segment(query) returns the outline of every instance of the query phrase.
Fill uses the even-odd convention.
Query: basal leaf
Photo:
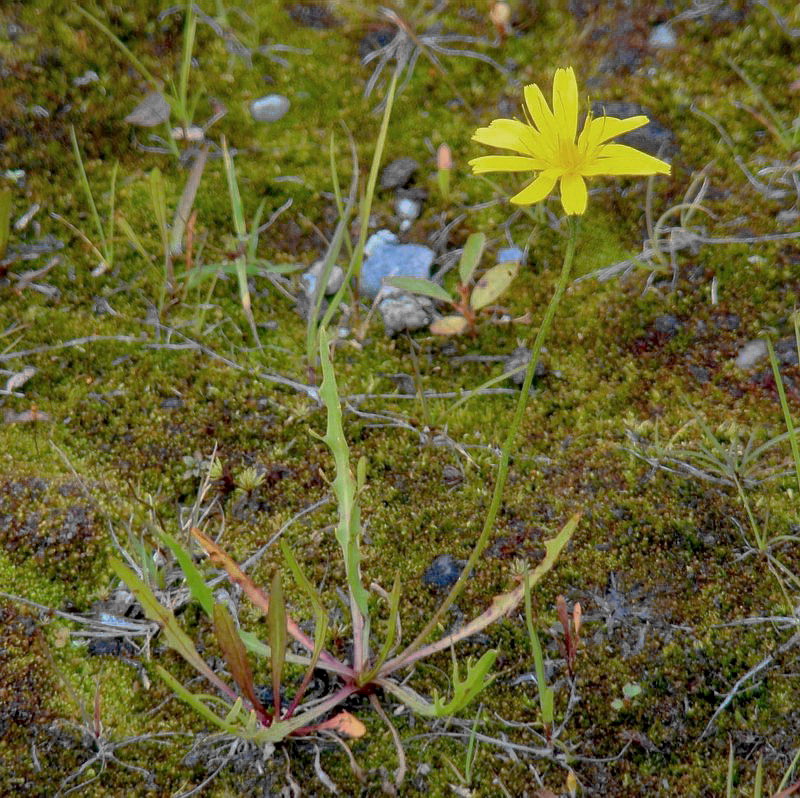
[[[256,711],[262,714],[266,714],[262,705],[255,692],[252,671],[247,657],[247,653],[240,637],[238,629],[228,609],[222,603],[214,603],[212,615],[215,635],[232,676],[241,691]]]
[[[499,263],[487,271],[476,284],[470,298],[470,305],[474,310],[478,310],[495,301],[508,287],[518,272],[519,264],[515,262]]]
[[[272,686],[275,705],[275,716],[280,718],[281,708],[281,701],[280,690],[287,643],[287,617],[282,586],[279,572],[276,572],[273,577],[269,611],[267,615],[268,633],[268,639],[272,655],[271,661]]]
[[[482,256],[486,241],[486,237],[484,233],[473,233],[468,237],[461,255],[459,266],[459,280],[462,285],[467,285],[470,281],[474,272],[478,265]]]
[[[430,325],[430,330],[433,334],[438,335],[446,336],[463,334],[469,326],[467,321],[463,316],[457,315],[449,315],[438,319]]]
[[[409,293],[423,295],[434,299],[452,304],[453,300],[449,293],[439,284],[425,278],[411,277],[391,277],[384,280],[385,284]]]

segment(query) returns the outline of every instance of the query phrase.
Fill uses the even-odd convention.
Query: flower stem
[[[457,599],[461,593],[469,576],[488,544],[500,507],[509,469],[510,456],[519,432],[533,379],[543,346],[553,319],[569,281],[575,253],[580,217],[568,216],[568,240],[560,275],[556,287],[536,336],[513,418],[501,452],[501,458],[491,503],[485,519],[481,534],[461,574],[447,596],[423,629],[396,660],[400,661],[417,651],[435,628],[441,618]]]

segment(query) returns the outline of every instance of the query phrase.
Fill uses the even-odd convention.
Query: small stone
[[[379,308],[387,336],[392,337],[400,332],[406,331],[411,332],[428,327],[434,319],[436,315],[433,303],[428,297],[408,294],[395,294],[381,301]]]
[[[279,94],[270,94],[253,101],[250,105],[250,111],[251,115],[255,121],[264,122],[274,122],[280,120],[289,111],[290,105],[289,99],[283,95]]]
[[[757,339],[748,342],[740,349],[735,360],[736,366],[743,370],[751,369],[768,356],[768,350],[765,341]]]
[[[396,236],[387,230],[379,230],[368,239],[365,249],[366,259],[363,264],[360,282],[360,293],[367,298],[375,298],[382,287],[384,278],[388,277],[405,276],[429,278],[431,267],[435,254],[429,247],[417,244],[398,244]],[[402,293],[395,289],[384,289],[385,294]]]
[[[699,383],[706,384],[711,381],[710,374],[706,368],[695,364],[689,364],[689,371]]]
[[[396,159],[385,166],[381,173],[380,180],[380,188],[384,190],[388,189],[404,187],[409,183],[416,172],[419,168],[419,164],[413,157],[405,156],[400,158]]]
[[[504,371],[508,373],[523,366],[527,366],[530,361],[531,351],[527,348],[522,346],[515,349],[507,359]],[[535,367],[534,374],[534,378],[541,378],[547,374],[547,369],[540,358]],[[509,376],[513,383],[519,387],[524,383],[525,375],[525,369]]]
[[[447,463],[442,470],[442,479],[445,484],[451,487],[454,487],[460,484],[464,479],[463,471],[458,467]]]
[[[170,107],[165,98],[158,92],[153,91],[147,94],[143,100],[138,104],[134,110],[125,117],[124,121],[129,124],[141,127],[155,127],[167,121],[170,116]]]
[[[715,325],[720,329],[732,331],[739,328],[741,321],[739,315],[730,313],[731,314],[718,314],[714,319]]]
[[[457,581],[467,561],[458,560],[449,554],[443,554],[436,557],[423,574],[422,580],[425,585],[443,588],[449,588]]]
[[[324,268],[324,260],[317,260],[302,276],[303,288],[308,296],[313,296],[316,289],[317,281],[321,276]],[[325,295],[329,296],[335,294],[341,286],[344,280],[344,271],[339,265],[333,265],[329,275],[325,291]]]
[[[162,400],[161,405],[160,405],[162,409],[179,409],[183,407],[184,403],[182,399],[178,397],[169,397]]]
[[[72,84],[77,87],[81,87],[99,81],[99,75],[93,70],[86,70],[82,75],[72,79]]]
[[[395,208],[398,216],[401,220],[400,228],[402,232],[409,229],[412,223],[419,215],[421,211],[421,204],[416,200],[406,197],[399,197],[395,203]]]
[[[682,326],[681,322],[674,316],[670,314],[665,314],[657,317],[654,322],[654,327],[657,332],[671,336],[675,335],[680,330]]]
[[[497,254],[497,263],[503,263],[514,262],[521,263],[524,256],[524,251],[517,247],[509,247],[500,249]]]
[[[677,37],[673,28],[667,23],[656,25],[651,31],[648,41],[650,47],[656,49],[674,49],[677,44]]]
[[[775,347],[776,356],[778,360],[782,365],[791,366],[798,365],[798,354],[797,343],[794,336],[790,336],[776,342]]]
[[[794,209],[786,209],[788,210],[783,210],[777,213],[776,220],[780,225],[789,226],[796,225],[800,220],[800,210]]]
[[[326,3],[317,1],[318,2],[310,2],[296,3],[289,7],[288,11],[289,15],[296,23],[305,27],[319,30],[323,30],[333,28],[340,24],[339,19],[331,12]]]

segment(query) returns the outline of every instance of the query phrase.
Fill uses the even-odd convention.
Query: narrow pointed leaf
[[[223,604],[214,603],[212,614],[215,635],[232,676],[242,693],[248,700],[253,708],[262,714],[266,714],[262,705],[255,692],[253,677],[245,648],[239,635],[238,629],[229,611]]]
[[[336,529],[336,538],[343,553],[348,584],[358,609],[365,619],[368,615],[368,593],[361,583],[360,566],[361,559],[360,544],[361,527],[356,485],[350,466],[349,450],[343,430],[341,406],[333,367],[330,356],[327,331],[322,327],[319,336],[320,357],[323,377],[319,393],[327,408],[327,429],[323,439],[333,454],[336,468],[336,475],[332,485],[339,509],[339,522]]]
[[[152,592],[131,569],[112,557],[109,562],[113,570],[126,584],[134,594],[141,605],[147,617],[160,626],[167,644],[183,657],[191,665],[216,686],[232,698],[236,697],[232,690],[215,674],[198,653],[192,641],[179,625],[171,610],[161,605]]]
[[[477,283],[470,297],[470,305],[474,310],[478,310],[493,302],[506,290],[517,274],[519,264],[515,262],[499,263],[487,271]]]
[[[287,617],[280,575],[277,571],[273,577],[270,606],[267,617],[269,643],[272,655],[271,660],[272,685],[275,710],[275,716],[279,718],[281,713],[281,701],[280,690],[287,643]]]
[[[360,679],[360,683],[365,684],[370,683],[388,657],[392,649],[396,643],[396,636],[399,623],[399,605],[401,589],[401,585],[399,573],[396,573],[392,591],[389,597],[389,617],[386,635],[383,645],[370,670],[367,674]]]
[[[453,300],[449,293],[439,284],[425,278],[411,277],[390,277],[384,279],[384,284],[394,287],[406,292],[426,296],[434,299],[452,304]]]
[[[209,618],[213,616],[214,601],[213,594],[199,570],[196,566],[191,555],[173,536],[166,532],[160,530],[156,535],[164,545],[168,547],[175,557],[183,572],[192,597],[199,603]]]
[[[459,280],[462,285],[467,285],[470,281],[474,272],[478,265],[482,256],[486,241],[486,237],[484,233],[474,233],[469,236],[462,252],[459,264]]]

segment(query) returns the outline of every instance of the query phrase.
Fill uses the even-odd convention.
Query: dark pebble
[[[296,3],[289,7],[288,12],[294,22],[305,27],[319,30],[323,30],[337,27],[340,23],[339,19],[334,15],[324,2],[300,3]]]
[[[409,156],[404,156],[394,160],[385,166],[381,173],[380,180],[380,189],[387,189],[398,188],[406,186],[419,168],[419,163],[413,158]]]
[[[694,376],[696,380],[702,384],[707,384],[710,380],[710,375],[707,369],[701,366],[691,364],[689,367],[689,372]]]
[[[720,329],[733,331],[739,328],[741,323],[740,317],[736,314],[720,314],[714,317],[714,324]]]
[[[120,657],[129,656],[133,656],[136,652],[135,648],[129,643],[122,638],[92,638],[88,645],[88,654],[95,656],[100,656],[104,655]]]
[[[682,326],[680,321],[675,316],[667,314],[656,317],[654,323],[654,327],[657,332],[672,336],[676,334]]]
[[[183,400],[178,397],[168,397],[162,401],[160,405],[162,409],[178,409],[184,406]]]
[[[458,560],[449,554],[442,554],[435,558],[431,564],[426,570],[423,575],[422,580],[424,585],[444,588],[449,588],[457,581],[467,561]]]

